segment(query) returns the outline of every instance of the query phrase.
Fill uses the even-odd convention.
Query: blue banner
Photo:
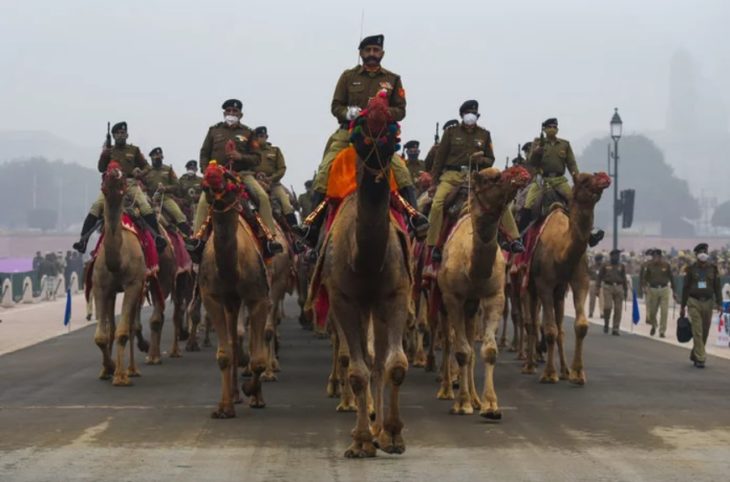
[[[633,289],[633,297],[632,316],[632,320],[635,325],[639,323],[640,319],[640,313],[638,301],[637,297],[637,293],[636,289]]]
[[[66,299],[66,303],[64,319],[64,326],[68,326],[70,322],[71,318],[71,291],[69,288],[66,293],[67,295]]]

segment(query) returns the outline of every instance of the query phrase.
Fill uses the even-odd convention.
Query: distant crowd
[[[673,248],[668,251],[663,251],[663,257],[671,266],[673,274],[681,276],[685,271],[686,267],[692,264],[696,258],[691,249],[679,250]],[[633,251],[621,253],[621,262],[626,266],[626,273],[630,276],[636,276],[640,275],[642,265],[651,258],[650,250],[642,252],[635,252]],[[722,277],[730,276],[730,249],[726,246],[721,248],[710,251],[710,262],[717,265],[719,273]],[[602,255],[604,259],[608,259],[608,252],[595,250],[588,253],[589,260],[594,259],[596,255]]]
[[[41,289],[41,295],[49,299],[54,299],[58,295],[59,277],[63,276],[65,282],[65,286],[69,287],[72,273],[76,273],[78,278],[80,287],[83,282],[84,261],[83,257],[79,252],[67,251],[64,257],[63,251],[53,252],[48,252],[44,255],[37,251],[32,263],[32,268]],[[46,283],[41,283],[45,275]]]

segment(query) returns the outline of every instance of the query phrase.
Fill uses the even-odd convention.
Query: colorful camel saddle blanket
[[[185,246],[184,240],[179,232],[167,227],[166,232],[168,240],[173,248],[176,264],[176,273],[179,274],[183,272],[188,272],[192,270],[192,261],[188,252]]]
[[[537,246],[544,229],[551,217],[558,212],[565,212],[563,208],[556,206],[543,220],[532,225],[527,231],[524,236],[525,242],[525,252],[514,255],[512,269],[517,270],[525,266],[525,274],[522,278],[522,283],[521,290],[525,291],[528,287],[532,260]]]
[[[315,323],[321,328],[325,328],[329,309],[329,296],[322,280],[322,271],[326,257],[327,247],[331,240],[336,222],[343,206],[350,202],[356,202],[355,196],[349,196],[341,202],[331,204],[326,223],[326,229],[324,239],[309,287],[308,297],[304,308],[306,312],[313,313]],[[391,225],[395,226],[407,271],[412,282],[412,274],[410,256],[411,251],[410,242],[405,219],[400,211],[391,205],[390,210]]]
[[[358,156],[354,147],[350,145],[338,153],[335,158],[330,169],[327,188],[327,197],[338,199],[343,199],[353,193],[357,188],[357,162]],[[393,172],[391,169],[389,177],[391,191],[397,191],[397,186]]]

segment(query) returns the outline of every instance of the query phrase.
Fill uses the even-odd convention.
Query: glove
[[[362,109],[356,106],[349,106],[347,110],[346,117],[347,120],[352,120],[356,118],[360,113]]]

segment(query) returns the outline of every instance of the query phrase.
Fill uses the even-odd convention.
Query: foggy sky
[[[339,73],[356,64],[362,10],[364,6],[364,35],[384,33],[386,54],[382,66],[401,74],[408,102],[402,140],[421,139],[423,156],[432,143],[435,124],[456,117],[462,101],[473,98],[480,101],[480,124],[492,132],[498,165],[516,154],[517,146],[538,134],[542,119],[559,117],[560,135],[581,146],[591,135],[606,135],[613,107],[619,107],[626,133],[660,131],[666,124],[669,64],[673,53],[683,48],[695,59],[704,80],[721,87],[730,76],[730,50],[726,33],[730,1],[669,2],[657,0],[572,0],[495,2],[477,1],[421,2],[265,1],[156,1],[128,0],[123,2],[34,0],[22,2],[0,0],[0,129],[48,131],[82,146],[101,148],[107,121],[128,120],[131,141],[146,152],[160,144],[179,175],[187,159],[196,159],[207,128],[222,119],[221,101],[233,97],[242,99],[245,125],[268,125],[271,142],[282,147],[289,168],[284,182],[299,189],[319,163],[326,139],[337,126],[328,109]],[[723,103],[730,105],[730,96],[720,88]],[[80,161],[92,167],[97,158]]]

